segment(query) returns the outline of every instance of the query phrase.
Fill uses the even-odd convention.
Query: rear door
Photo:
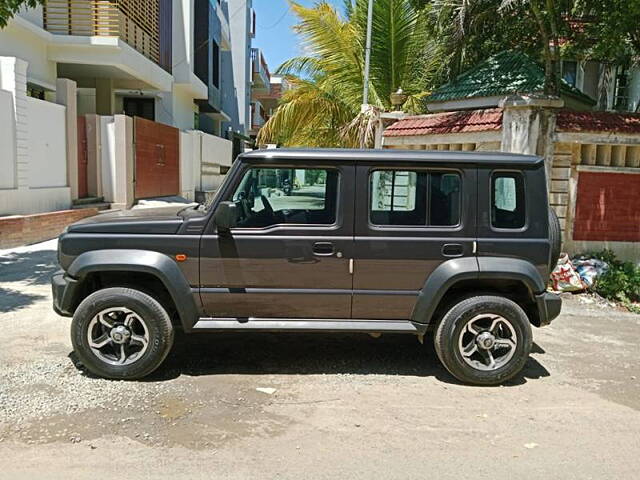
[[[394,162],[386,166],[358,164],[355,233],[354,288],[352,318],[373,319],[410,319],[420,291],[429,275],[441,264],[449,259],[474,255],[476,204],[476,168],[428,168],[421,164],[400,165]]]
[[[221,200],[234,201],[241,212],[238,226],[228,234],[219,235],[215,230],[203,236],[201,242],[201,297],[206,315],[217,318],[240,318],[257,317],[268,318],[349,319],[351,311],[352,277],[349,270],[349,259],[353,257],[353,242],[354,166],[337,163],[329,163],[310,168],[284,164],[248,166],[236,176],[235,184],[225,191]]]

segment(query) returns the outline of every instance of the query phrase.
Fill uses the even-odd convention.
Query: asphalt
[[[485,388],[460,385],[440,366],[428,340],[422,346],[412,337],[390,335],[375,339],[365,335],[228,334],[180,337],[165,364],[150,378],[140,382],[112,382],[89,376],[75,358],[69,341],[69,320],[52,312],[48,278],[55,269],[54,242],[31,248],[0,252],[0,459],[0,479],[113,477],[154,478],[410,479],[509,478],[587,479],[636,479],[640,466],[640,364],[637,353],[640,336],[640,316],[597,304],[587,297],[566,297],[563,313],[550,327],[534,330],[534,350],[521,375],[505,386]]]

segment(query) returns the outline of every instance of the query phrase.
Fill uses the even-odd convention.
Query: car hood
[[[67,231],[74,233],[128,233],[151,234],[172,234],[177,232],[184,220],[183,216],[178,213],[185,209],[185,205],[154,208],[144,208],[109,212],[86,218],[69,226]]]

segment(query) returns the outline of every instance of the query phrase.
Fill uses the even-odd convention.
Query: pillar
[[[27,62],[21,59],[14,57],[0,57],[0,89],[8,91],[13,95],[13,101],[15,125],[15,181],[14,186],[19,190],[27,190],[29,187],[29,154],[27,96]]]
[[[503,110],[503,122],[501,150],[506,152],[538,155],[544,158],[548,185],[550,187],[554,150],[554,139],[556,111],[564,105],[563,100],[557,97],[540,96],[513,95],[504,98],[499,105]]]
[[[115,112],[115,98],[113,88],[113,80],[109,78],[96,78],[96,113],[99,115],[113,115]]]
[[[67,170],[67,184],[70,188],[71,201],[78,198],[78,142],[77,103],[77,89],[76,82],[68,79],[60,78],[56,82],[56,103],[66,106],[65,119],[66,132]],[[79,133],[84,135],[84,132]]]

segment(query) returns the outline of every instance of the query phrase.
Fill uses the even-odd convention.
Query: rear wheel
[[[71,327],[71,340],[77,356],[88,370],[101,377],[113,379],[138,379],[152,373],[165,359],[173,344],[174,332],[169,316],[164,308],[152,297],[137,290],[126,288],[107,288],[93,293],[79,305],[74,315]]]
[[[444,316],[437,327],[434,338],[435,348],[439,359],[449,372],[462,382],[480,385],[496,385],[510,379],[522,369],[530,353],[532,342],[532,336],[530,323],[524,311],[514,302],[506,298],[494,296],[478,296],[465,299],[453,306]]]

